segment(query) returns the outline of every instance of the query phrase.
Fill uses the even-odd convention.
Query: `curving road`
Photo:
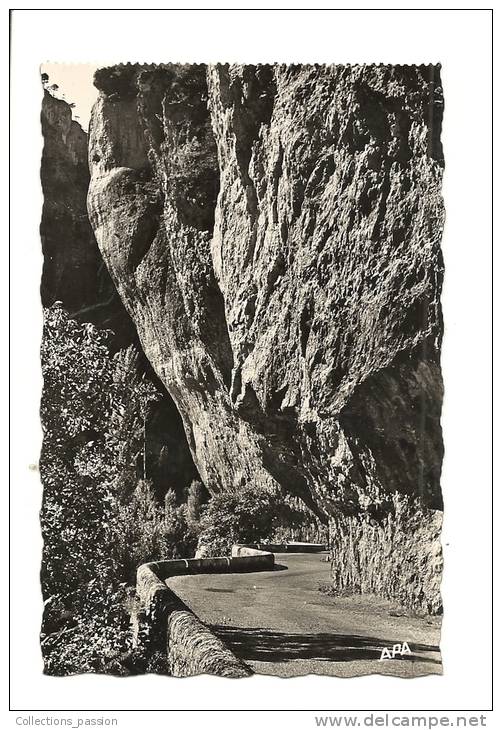
[[[198,616],[242,659],[256,672],[287,677],[312,673],[341,676],[351,676],[374,673],[390,674],[400,676],[416,676],[442,673],[441,657],[438,649],[440,626],[439,617],[415,618],[393,612],[387,602],[368,596],[334,597],[320,591],[318,586],[329,583],[330,573],[325,554],[276,554],[276,570],[252,573],[212,574],[172,577],[166,582]],[[380,661],[382,648],[407,641],[412,654]]]

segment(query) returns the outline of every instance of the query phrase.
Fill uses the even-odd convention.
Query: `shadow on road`
[[[286,633],[269,630],[213,625],[212,629],[240,659],[251,661],[286,662],[296,659],[344,662],[360,660],[379,660],[383,647],[391,647],[399,642],[378,638],[353,635],[343,635],[322,633],[314,634],[302,634]],[[419,661],[435,664],[441,664],[440,659],[415,655],[422,652],[439,652],[439,648],[436,646],[408,643],[412,654],[396,657],[395,661]]]

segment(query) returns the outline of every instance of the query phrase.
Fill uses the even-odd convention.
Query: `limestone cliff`
[[[136,325],[145,352],[181,414],[193,457],[205,484],[214,492],[244,483],[279,484],[302,499],[323,519],[336,512],[378,511],[392,492],[420,496],[427,507],[441,508],[440,474],[442,455],[440,416],[442,393],[439,354],[442,327],[439,301],[443,270],[440,243],[444,215],[441,188],[443,160],[440,136],[443,102],[438,66],[135,66],[102,68],[94,78],[100,94],[92,115],[89,151],[91,178],[87,207],[98,244],[122,299]]]
[[[101,255],[88,218],[86,201],[90,178],[88,162],[88,136],[72,116],[70,105],[44,90],[41,114],[42,133],[44,142],[41,169],[41,178],[44,200],[40,230],[44,257],[41,287],[42,304],[47,307],[59,300],[74,320],[88,322],[110,331],[111,347],[115,349],[133,345],[140,349],[135,326],[125,309]],[[173,486],[180,496],[197,474],[188,449],[179,415],[169,395],[165,392],[163,397],[149,415],[146,426],[147,446],[147,473],[152,480],[159,498],[163,498],[165,491]],[[157,383],[157,379],[141,353],[140,367],[146,370],[147,377]]]
[[[74,318],[80,321],[87,321],[113,330],[118,345],[128,344],[136,338],[135,328],[125,311],[101,256],[87,215],[86,200],[90,176],[87,157],[88,143],[87,135],[77,122],[73,120],[70,106],[63,100],[54,97],[45,89],[41,114],[42,131],[44,142],[41,170],[41,179],[44,196],[44,202],[40,229],[44,259],[41,287],[42,304],[49,307],[56,301],[61,301]]]

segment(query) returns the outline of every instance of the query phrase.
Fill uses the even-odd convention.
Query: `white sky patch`
[[[90,64],[42,63],[39,72],[49,74],[48,88],[56,83],[59,89],[53,93],[56,97],[76,105],[72,110],[73,117],[87,133],[88,132],[91,110],[99,92],[93,84],[94,73],[98,66]]]

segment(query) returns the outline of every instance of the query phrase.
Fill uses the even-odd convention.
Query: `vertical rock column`
[[[213,273],[210,246],[219,175],[207,103],[205,67],[158,67],[118,67],[97,72],[96,83],[101,92],[91,119],[89,160],[92,174],[88,198],[89,215],[99,245],[123,301],[136,324],[142,346],[156,372],[172,396],[183,419],[188,442],[200,474],[209,490],[216,491],[250,481],[272,485],[274,481],[262,466],[257,440],[248,424],[237,417],[229,396],[234,355],[229,341],[223,301]]]

